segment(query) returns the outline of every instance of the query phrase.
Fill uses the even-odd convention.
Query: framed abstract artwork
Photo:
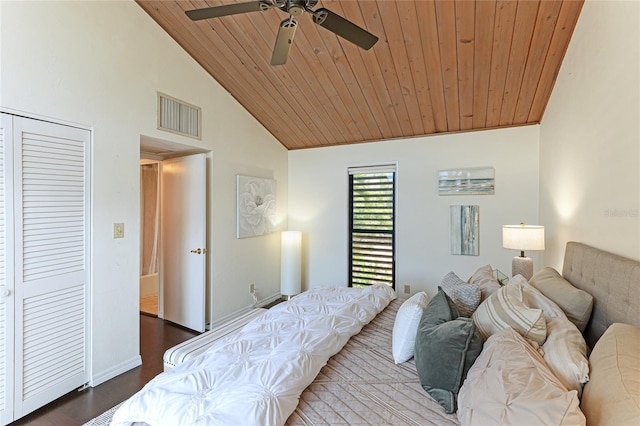
[[[439,171],[438,178],[438,187],[439,195],[491,195],[495,194],[495,171],[493,167],[479,167],[477,168],[469,168],[445,170]]]
[[[456,255],[468,255],[479,256],[479,205],[452,205],[450,208],[450,240],[451,254]]]
[[[248,238],[272,233],[275,229],[276,215],[276,180],[270,179],[237,175],[237,238]]]

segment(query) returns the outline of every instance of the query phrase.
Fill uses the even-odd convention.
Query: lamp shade
[[[291,296],[301,292],[301,243],[302,235],[300,231],[284,231],[281,235],[281,295],[286,296]]]
[[[503,248],[512,249],[523,251],[528,250],[544,250],[545,246],[544,237],[544,226],[528,225],[521,224],[519,225],[504,225],[502,234],[503,238]]]

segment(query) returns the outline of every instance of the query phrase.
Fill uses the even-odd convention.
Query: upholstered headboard
[[[609,326],[613,323],[618,322],[630,324],[640,327],[640,262],[632,260],[577,242],[568,242],[566,246],[562,276],[575,286],[591,294],[594,298],[594,304],[591,318],[584,333],[588,345],[592,347]]]

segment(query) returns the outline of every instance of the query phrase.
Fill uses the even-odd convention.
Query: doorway
[[[200,332],[204,331],[206,318],[206,228],[206,175],[208,151],[164,140],[141,136],[140,143],[140,305],[141,314],[154,316]]]
[[[160,209],[159,201],[160,197],[159,178],[159,162],[155,160],[141,159],[140,164],[140,227],[141,231],[140,258],[140,313],[152,316],[158,316],[159,282],[159,236],[160,228],[159,217]]]

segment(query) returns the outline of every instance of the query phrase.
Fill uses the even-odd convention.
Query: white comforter
[[[385,285],[376,285],[365,289],[341,288],[326,288],[310,290],[272,308],[268,312],[249,323],[234,337],[216,342],[207,352],[156,377],[118,409],[113,418],[111,425],[130,425],[138,421],[155,426],[168,425],[282,425],[296,408],[300,394],[313,380],[331,356],[338,352],[352,336],[356,334],[395,298],[394,290]]]

